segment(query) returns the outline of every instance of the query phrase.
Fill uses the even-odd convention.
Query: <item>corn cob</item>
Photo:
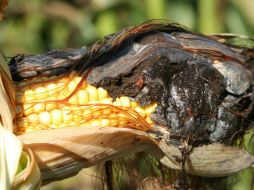
[[[101,87],[97,88],[86,83],[76,72],[72,72],[68,77],[52,77],[44,82],[40,82],[35,79],[21,83],[16,86],[16,118],[17,134],[43,129],[71,126],[108,126],[134,128],[145,130],[151,129],[152,123],[150,116],[155,109],[158,104],[154,103],[145,107],[141,107],[138,103],[125,96],[119,97],[114,100],[109,96],[108,92]]]

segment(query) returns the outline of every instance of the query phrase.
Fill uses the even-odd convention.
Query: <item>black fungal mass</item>
[[[86,77],[89,84],[105,88],[109,93],[111,97],[116,98],[125,95],[134,99],[144,106],[156,101],[158,105],[155,112],[151,116],[155,124],[167,128],[173,136],[186,137],[190,137],[195,141],[228,143],[236,136],[248,128],[253,119],[253,86],[254,50],[220,43],[217,37],[209,37],[193,33],[183,27],[173,23],[161,22],[155,21],[146,23],[136,27],[128,28],[108,37],[101,43],[97,43],[84,51],[80,51],[80,57],[70,59],[76,63],[71,65],[73,68],[82,72]],[[66,56],[61,56],[63,62],[69,63]],[[56,73],[57,67],[51,68],[52,74]],[[40,55],[51,59],[50,54]],[[18,76],[23,76],[21,71]],[[50,75],[50,71],[46,74]]]

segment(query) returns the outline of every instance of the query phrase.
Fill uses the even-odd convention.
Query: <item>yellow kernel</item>
[[[151,117],[146,117],[145,119],[147,123],[152,124],[153,124],[153,121],[149,118]]]
[[[38,101],[39,98],[39,100],[44,98],[48,96],[46,92],[46,89],[43,87],[37,87],[35,90],[35,94]]]
[[[89,99],[89,103],[91,101],[98,100],[98,92],[96,88],[94,86],[88,85],[85,89],[88,94]]]
[[[155,103],[150,105],[149,105],[145,107],[144,108],[145,111],[148,116],[155,111],[157,104]]]
[[[55,103],[46,103],[46,109],[45,107],[46,111],[50,111],[54,109],[57,109],[57,104]]]
[[[68,103],[73,105],[77,105],[78,103],[78,99],[77,95],[73,94],[75,95],[73,95],[68,99]]]
[[[83,111],[83,117],[84,119],[88,119],[91,118],[92,114],[92,109],[90,107],[86,107]]]
[[[74,113],[73,120],[76,122],[81,122],[83,119],[82,115],[83,117],[83,113],[81,112],[75,111]]]
[[[119,113],[118,115],[119,119],[118,123],[120,123],[118,125],[122,127],[124,127],[128,122],[128,121],[125,114]]]
[[[86,86],[86,82],[84,79],[81,83],[81,85],[79,84],[82,79],[82,77],[78,76],[74,78],[73,81],[78,85],[80,85],[80,89],[84,89]]]
[[[43,103],[38,103],[34,105],[34,112],[36,113],[40,113],[44,111],[45,111],[45,104]]]
[[[24,101],[31,101],[35,99],[35,95],[33,90],[26,90],[24,93]]]
[[[91,120],[90,122],[90,126],[96,127],[100,127],[101,125],[101,124],[100,120],[96,119],[95,120]]]
[[[100,122],[101,122],[101,126],[105,127],[106,126],[110,126],[110,120],[108,119],[101,119]]]
[[[40,123],[42,123],[44,125],[49,126],[51,123],[51,117],[49,112],[43,111],[45,112],[41,112],[39,115],[39,117]]]
[[[31,104],[24,104],[23,107],[24,111],[24,115],[26,116],[32,114],[34,112],[33,105]]]
[[[113,103],[114,106],[121,106],[121,100],[118,98],[116,98],[116,99]]]
[[[59,79],[57,83],[57,86],[63,86],[64,85],[65,87],[65,83],[66,85],[69,81],[69,78],[67,77],[63,77]]]
[[[114,118],[115,119],[110,119],[110,127],[118,127],[119,123],[119,120],[118,120]]]
[[[126,96],[122,96],[121,98],[120,96],[121,106],[126,107],[130,107],[131,103],[130,98]]]
[[[147,116],[146,115],[146,113],[144,109],[138,106],[138,107],[135,108],[135,112],[136,111],[143,117]]]
[[[57,84],[56,82],[57,90],[58,92],[62,91],[66,86],[64,86],[68,83],[64,83],[58,82]],[[68,82],[68,81],[67,80],[67,82]]]
[[[63,115],[63,119],[64,123],[67,123],[68,124],[72,122],[73,120],[73,110],[72,112],[71,108],[67,107],[65,107],[62,109]]]
[[[91,120],[83,122],[78,126],[84,127],[88,127],[92,125],[90,125]]]
[[[84,105],[88,103],[88,95],[86,91],[84,90],[79,90],[77,95],[78,97],[78,104],[80,105]]]
[[[57,92],[57,85],[54,83],[50,83],[45,86],[47,87],[45,87],[48,94],[48,99],[50,100],[54,100],[52,99],[56,98],[58,93]]]
[[[60,128],[64,128],[69,126],[65,123],[60,124],[58,127]]]
[[[69,123],[68,126],[73,126],[71,127],[76,126],[77,126],[78,123],[73,121],[74,122]]]
[[[59,126],[55,124],[51,124],[50,126],[49,124],[49,128],[54,128],[52,129],[59,128]]]
[[[61,124],[63,119],[61,110],[57,109],[53,110],[50,112],[52,121],[52,124],[58,125]]]
[[[73,81],[70,81],[68,84],[68,88],[69,92],[73,92],[76,88],[77,87],[77,83]]]
[[[136,108],[138,105],[138,103],[136,102],[131,102],[131,106],[132,108]]]
[[[61,110],[63,107],[69,107],[64,104],[59,103],[57,104],[57,108],[56,109],[60,109]],[[69,108],[70,108],[70,107]]]
[[[70,94],[68,91],[68,85],[67,85],[69,81],[67,81],[69,80],[64,78],[62,79],[57,83],[56,82],[57,87],[57,91],[56,96],[57,94],[57,99],[62,99],[66,97],[66,96]]]
[[[110,106],[104,105],[106,106],[101,106],[101,109],[103,110],[101,110],[103,115],[109,115],[112,111],[112,107]],[[105,104],[112,105],[112,101],[108,98],[107,99],[103,99],[99,101],[101,104]]]
[[[36,130],[34,127],[30,126],[26,128],[25,131],[27,133],[32,132]]]
[[[88,103],[92,104],[91,107],[92,111],[92,115],[95,117],[99,117],[102,113],[101,108],[102,110],[101,106],[98,106],[98,103],[100,102],[93,100],[95,101],[91,101]]]
[[[64,99],[69,95],[65,92],[67,91],[63,91],[59,93],[57,97],[57,100],[62,100]]]
[[[27,117],[29,124],[30,125],[38,125],[39,123],[39,116],[36,114],[32,114]]]
[[[102,99],[109,97],[108,96],[108,92],[102,88],[100,86],[98,89],[98,96],[99,100]]]
[[[76,77],[72,80],[77,84],[81,81],[82,77]]]
[[[112,99],[110,98],[103,98],[105,99],[101,99],[98,101],[102,104],[107,104],[112,105],[113,103],[112,104]]]

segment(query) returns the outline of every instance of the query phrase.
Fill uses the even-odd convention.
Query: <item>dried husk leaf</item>
[[[28,133],[18,137],[34,152],[34,154],[42,174],[42,179],[44,184],[53,181],[73,176],[83,168],[92,166],[107,160],[109,160],[127,155],[131,153],[140,152],[149,149],[157,148],[150,137],[144,132],[130,129],[109,127],[105,128],[93,127],[82,127],[80,128],[73,127],[69,128],[62,128],[51,130],[37,131],[32,133]]]
[[[150,153],[160,160],[166,166],[173,169],[181,169],[181,153],[178,147],[167,144],[163,141],[158,142],[154,137],[145,132],[129,129],[109,127],[104,128],[94,127],[80,127],[78,128],[72,127],[70,128],[62,128],[51,130],[38,131],[19,136],[20,139],[33,151],[42,174],[43,185],[52,181],[73,176],[83,168],[90,167],[98,164],[107,160],[111,160],[117,158],[133,153],[144,151]],[[248,153],[240,149],[219,144],[209,145],[193,148],[186,160],[186,172],[200,176],[215,177],[227,176],[231,174],[253,165],[254,161],[254,157]]]
[[[0,176],[0,189],[9,189],[30,190],[39,189],[40,185],[40,172],[32,153],[30,149],[26,149],[22,153],[23,146],[20,140],[16,136],[12,134],[13,130],[14,130],[13,119],[15,115],[15,92],[14,87],[12,83],[10,72],[9,72],[7,63],[2,59],[0,62],[0,126],[0,141],[1,139],[0,152],[1,167]],[[22,168],[22,164],[26,164],[26,168]]]
[[[15,115],[15,92],[14,88],[10,75],[7,64],[6,62],[1,61],[0,64],[0,108],[1,106],[0,113],[0,122],[2,122],[3,127],[7,128],[9,131],[13,132],[13,119]]]
[[[207,177],[219,177],[228,176],[240,171],[244,169],[249,167],[253,167],[254,161],[254,156],[243,150],[236,147],[227,146],[217,143],[205,145],[198,147],[193,148],[190,153],[187,157],[185,164],[185,168],[187,173],[195,174],[195,175]],[[170,146],[163,142],[158,145],[165,154],[159,159],[163,164],[171,168],[176,169],[181,169],[181,165],[179,165],[179,157],[181,160],[181,153],[179,149],[175,147]]]
[[[188,167],[191,173],[197,173],[202,176],[215,177],[221,177],[230,175],[236,172],[240,171],[253,165],[254,163],[254,156],[245,151],[241,149],[235,147],[225,146],[221,144],[211,144],[200,147],[196,148],[190,156],[190,158],[187,162]]]

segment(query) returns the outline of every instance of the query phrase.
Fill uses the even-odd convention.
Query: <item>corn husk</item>
[[[10,72],[9,72],[7,63],[2,59],[0,61],[0,107],[1,105],[0,114],[0,122],[4,125],[2,126],[6,128],[10,131],[13,132],[13,119],[15,115],[15,92],[13,84],[11,78]]]
[[[30,190],[39,189],[40,185],[40,171],[36,163],[36,161],[31,150],[27,148],[23,151],[23,146],[20,140],[14,135],[6,129],[0,124],[0,166],[1,170],[0,175],[0,189],[4,189],[7,190],[11,189],[16,190]]]
[[[254,161],[254,157],[250,154],[242,149],[217,143],[212,143],[214,144],[205,145],[198,147],[194,148],[190,151],[189,155],[186,160],[185,164],[185,168],[187,172],[195,175],[207,177],[222,177],[231,175],[237,172],[249,167],[253,167]],[[175,158],[181,158],[181,153],[179,149],[173,146],[168,145],[163,142],[159,144],[160,149],[166,154],[159,158],[162,163],[167,166],[173,169],[181,169],[181,167]]]
[[[147,149],[152,149],[156,147],[150,137],[145,132],[129,129],[109,127],[105,128],[95,127],[71,127],[69,128],[61,128],[50,130],[37,131],[21,135],[19,137],[23,143],[29,147],[34,153],[36,159],[42,173],[42,179],[44,184],[52,181],[66,178],[74,175],[83,168],[93,166],[105,161],[124,156],[133,153],[143,151]]]
[[[0,126],[0,170],[0,189],[7,189],[30,190],[39,189],[40,185],[40,171],[36,163],[36,161],[31,150],[28,148],[23,151],[23,145],[21,141],[12,133],[15,129],[13,122],[13,118],[15,117],[15,92],[14,87],[11,80],[11,76],[9,72],[7,63],[2,59],[0,61]]]
[[[181,156],[179,148],[168,144],[163,141],[157,141],[153,136],[141,131],[129,129],[109,127],[105,128],[93,127],[85,127],[75,128],[62,128],[51,130],[38,131],[19,136],[22,142],[32,149],[35,155],[37,161],[42,173],[42,179],[44,184],[56,180],[62,179],[74,175],[84,167],[89,167],[105,161],[121,157],[133,153],[144,151],[152,154],[168,167],[174,169],[181,170],[181,162],[178,161]],[[190,152],[186,162],[186,172],[200,176],[215,177],[227,176],[232,174],[245,168],[250,167],[254,164],[254,157],[248,153],[240,149],[219,144],[212,144],[195,148]]]
[[[19,162],[19,169],[15,176],[14,180],[12,184],[12,189],[23,190],[35,190],[40,189],[41,181],[41,174],[38,166],[34,157],[33,152],[29,149],[25,147],[25,148],[21,155]]]
[[[10,132],[2,127],[1,123],[0,126],[0,169],[1,167],[0,174],[0,189],[4,189],[6,190],[10,189],[14,180],[14,178],[18,169],[19,161],[20,156],[23,148],[21,141],[14,135]]]

